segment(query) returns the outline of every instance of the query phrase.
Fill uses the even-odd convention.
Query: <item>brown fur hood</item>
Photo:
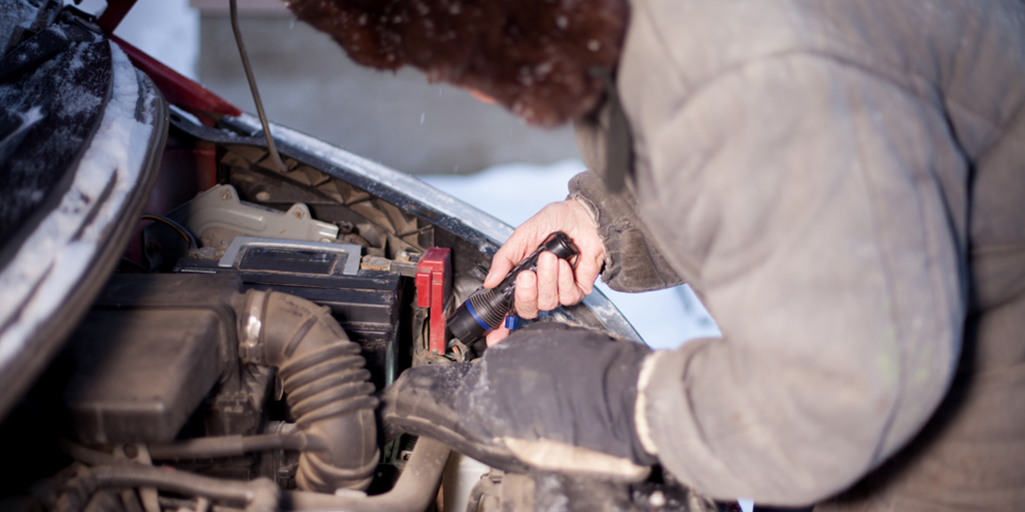
[[[393,70],[409,65],[424,71],[431,82],[442,81],[475,89],[490,96],[532,124],[544,126],[555,126],[576,118],[592,109],[603,94],[603,84],[588,73],[593,66],[613,69],[618,60],[627,20],[628,8],[625,0],[288,0],[288,5],[299,19],[332,36],[357,63],[383,70]]]

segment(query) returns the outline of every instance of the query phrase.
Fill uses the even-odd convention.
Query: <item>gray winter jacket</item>
[[[574,178],[570,192],[595,213],[608,255],[603,276],[616,290],[641,291],[687,282],[700,294],[724,333],[721,339],[699,340],[651,357],[641,390],[650,440],[664,466],[681,481],[718,498],[750,497],[760,502],[799,505],[838,495],[816,510],[1025,510],[1025,3],[1012,0],[631,0],[633,9],[616,84],[633,134],[634,164],[625,194],[611,195],[602,187],[602,121],[578,122],[578,139],[591,172]]]

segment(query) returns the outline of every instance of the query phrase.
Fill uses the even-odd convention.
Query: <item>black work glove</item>
[[[487,351],[479,362],[423,366],[406,370],[394,384],[382,391],[380,414],[386,437],[400,431],[436,438],[463,453],[492,466],[509,471],[539,470],[598,475],[626,481],[643,480],[655,459],[644,451],[636,434],[634,421],[638,378],[643,358],[652,351],[644,345],[614,339],[595,331],[552,323],[540,323],[519,331]]]

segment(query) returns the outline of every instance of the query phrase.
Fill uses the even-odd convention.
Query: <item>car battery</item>
[[[244,237],[239,236],[219,259],[181,258],[173,271],[181,273],[234,274],[242,278],[244,289],[269,290],[292,294],[329,308],[351,340],[360,343],[375,385],[380,389],[394,380],[397,370],[409,357],[410,337],[402,335],[403,280],[398,272],[360,269],[360,245],[302,242]]]

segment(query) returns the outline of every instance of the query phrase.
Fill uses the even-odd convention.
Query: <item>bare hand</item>
[[[517,277],[515,293],[515,310],[521,318],[535,318],[539,310],[548,311],[562,305],[570,305],[578,303],[590,293],[604,261],[604,249],[595,224],[588,213],[580,203],[572,198],[564,201],[550,204],[515,230],[513,234],[494,256],[490,272],[484,282],[486,288],[493,288],[501,282],[512,268],[533,251],[554,231],[563,231],[572,239],[581,252],[575,269],[567,262],[546,251],[539,255],[536,272],[524,271]],[[509,334],[507,329],[499,328],[488,335],[488,344],[492,345]]]

